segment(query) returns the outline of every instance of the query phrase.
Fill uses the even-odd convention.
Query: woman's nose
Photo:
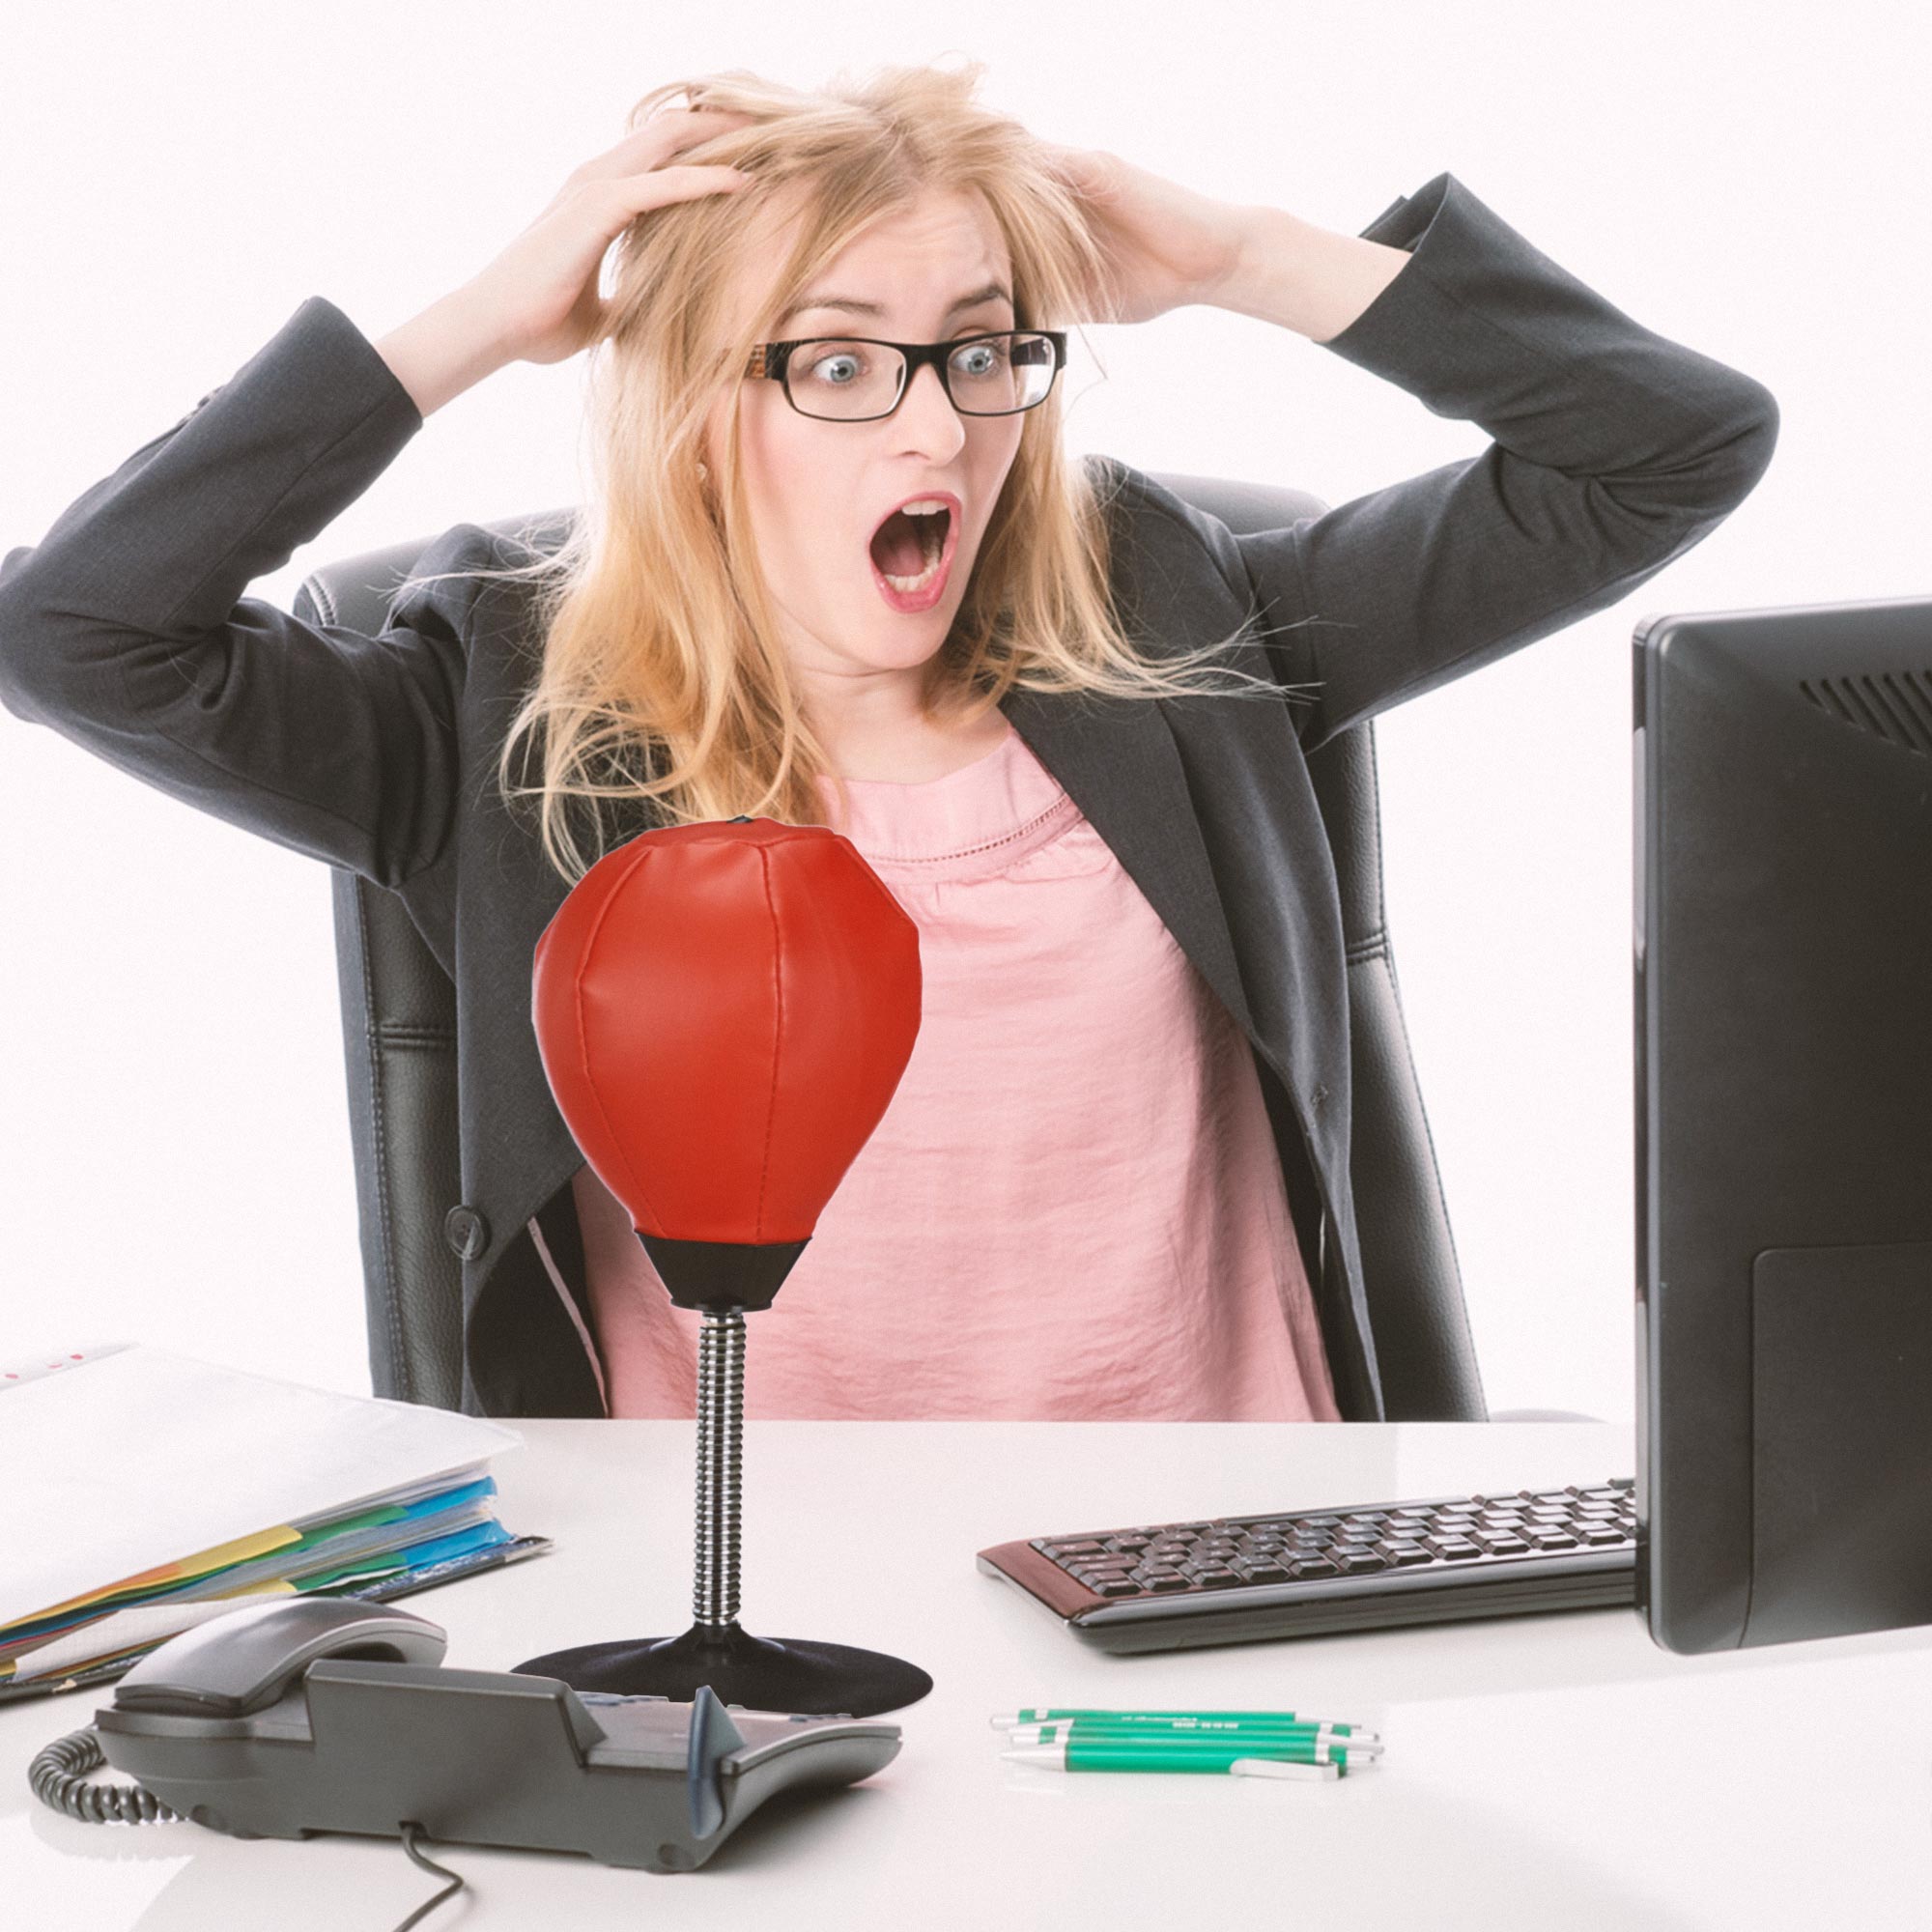
[[[902,424],[905,433],[918,435],[925,447],[956,450],[964,437],[965,422],[952,403],[938,369],[928,364],[915,371],[893,419]]]

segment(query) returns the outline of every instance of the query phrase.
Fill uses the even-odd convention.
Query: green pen
[[[1008,1745],[1056,1745],[1073,1737],[1087,1744],[1109,1739],[1122,1743],[1178,1743],[1181,1745],[1249,1745],[1258,1750],[1268,1750],[1277,1745],[1347,1745],[1370,1757],[1382,1751],[1378,1733],[1341,1723],[1283,1723],[1260,1718],[1199,1726],[1178,1720],[1170,1729],[1150,1723],[1114,1723],[1105,1718],[1057,1718],[1048,1723],[1017,1723],[1007,1734]]]
[[[1103,1719],[1120,1723],[1143,1723],[1167,1726],[1182,1721],[1198,1724],[1212,1722],[1260,1720],[1314,1723],[1329,1721],[1302,1717],[1292,1711],[1220,1711],[1154,1710],[1122,1711],[1064,1707],[1060,1708],[1029,1708],[994,1716],[990,1721],[995,1729],[1009,1729],[1015,1725],[1068,1719]]]
[[[1006,1750],[1001,1757],[1046,1770],[1065,1772],[1155,1772],[1228,1773],[1236,1766],[1257,1762],[1320,1767],[1345,1775],[1350,1766],[1350,1749],[1342,1746],[1331,1752],[1326,1746],[1236,1744],[1231,1742],[1160,1740],[1135,1743],[1115,1738],[1090,1741],[1076,1739]]]

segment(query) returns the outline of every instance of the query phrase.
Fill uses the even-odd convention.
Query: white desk
[[[1911,1631],[1689,1660],[1658,1650],[1627,1607],[1119,1659],[1090,1652],[1037,1606],[974,1566],[977,1548],[1016,1537],[1146,1520],[1595,1481],[1634,1470],[1628,1427],[1605,1425],[838,1424],[749,1423],[742,1621],[753,1633],[866,1644],[919,1662],[936,1690],[900,1713],[902,1753],[866,1784],[756,1813],[698,1873],[662,1876],[538,1854],[431,1848],[471,1884],[423,1927],[817,1928],[1237,1925],[1312,1921],[1328,1925],[1727,1932],[1846,1922],[1868,1929],[1932,1925],[1932,1632]],[[282,1932],[385,1932],[437,1888],[390,1840],[236,1841],[190,1825],[98,1828],[64,1819],[32,1798],[23,1772],[38,1747],[90,1719],[100,1690],[0,1709],[0,1871],[8,1923],[40,1932],[188,1932],[273,1924]],[[449,1663],[496,1669],[566,1643],[682,1632],[690,1622],[693,1431],[680,1423],[536,1421],[497,1466],[505,1526],[554,1535],[554,1554],[406,1601],[450,1632]],[[1207,1776],[1048,1774],[1002,1762],[991,1712],[1034,1703],[1299,1708],[1380,1727],[1387,1755],[1375,1771],[1321,1786]],[[868,1537],[874,1520],[895,1526],[891,1560]],[[1830,1721],[1846,1741],[1827,1748],[1805,1734]]]

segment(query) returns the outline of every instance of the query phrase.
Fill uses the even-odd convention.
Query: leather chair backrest
[[[460,1199],[454,988],[394,894],[348,870],[333,871],[332,894],[372,1379],[376,1394],[453,1408],[461,1403],[461,1264],[444,1233],[444,1217]],[[1353,1085],[1351,1168],[1365,1283],[1390,1420],[1482,1420],[1487,1415],[1445,1206],[1404,1023],[1384,912],[1373,720],[1327,742],[1308,761],[1341,892],[1348,967]],[[314,571],[298,591],[297,614],[375,635],[386,626],[393,593],[427,547],[428,537],[341,559]],[[1283,526],[1321,513],[1321,500],[1297,489],[1155,471],[1155,480],[1241,532]],[[555,548],[574,513],[564,508],[481,526],[540,549]]]

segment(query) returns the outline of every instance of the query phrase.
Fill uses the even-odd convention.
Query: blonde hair
[[[890,67],[807,94],[735,69],[652,89],[629,112],[633,130],[674,95],[754,118],[681,153],[679,161],[740,167],[756,178],[730,195],[706,195],[647,212],[618,239],[607,326],[591,348],[587,421],[597,485],[557,550],[527,564],[457,575],[528,580],[543,645],[537,678],[508,726],[496,777],[506,800],[537,798],[542,848],[571,884],[603,855],[604,811],[653,800],[659,823],[766,815],[793,824],[829,823],[814,779],[832,773],[765,595],[736,462],[737,388],[752,349],[859,229],[935,185],[981,199],[1010,251],[1016,327],[1045,328],[1069,316],[1108,312],[1106,265],[1074,195],[1047,166],[1034,135],[970,99],[984,64],[960,67]],[[1107,501],[1061,447],[1064,384],[1031,412],[949,635],[927,669],[926,717],[967,725],[1015,687],[1148,698],[1208,691],[1283,698],[1283,686],[1226,667],[1199,675],[1245,629],[1194,650],[1143,655],[1123,632],[1110,596]],[[737,276],[756,273],[774,214],[792,214],[790,245],[748,322],[728,313]],[[725,398],[725,475],[704,477],[704,425]],[[589,801],[598,848],[584,853],[568,823],[571,798]],[[539,782],[512,783],[517,746],[541,738]]]

